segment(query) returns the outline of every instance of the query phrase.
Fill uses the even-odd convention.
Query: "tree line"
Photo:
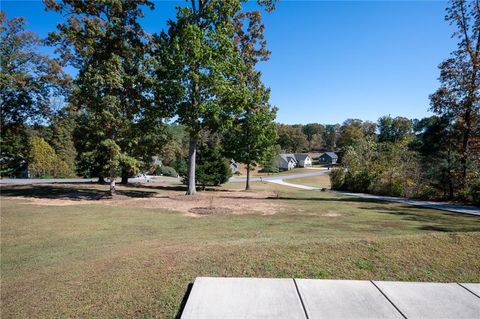
[[[446,20],[455,26],[459,46],[440,66],[440,88],[430,96],[430,109],[435,115],[422,119],[385,116],[374,122],[349,119],[340,124],[275,124],[276,110],[269,102],[270,90],[263,84],[257,64],[269,59],[261,13],[274,10],[274,1],[258,0],[258,10],[245,11],[240,0],[197,0],[177,9],[176,18],[169,21],[166,29],[154,34],[147,33],[140,24],[144,10],[154,10],[154,4],[148,0],[130,1],[44,0],[45,8],[67,17],[44,40],[25,28],[25,19],[21,17],[8,18],[1,12],[0,75],[1,103],[0,176],[19,176],[27,166],[32,177],[98,177],[101,183],[110,178],[112,194],[115,189],[114,178],[121,177],[123,183],[140,171],[156,170],[161,174],[183,176],[188,186],[188,194],[194,194],[197,186],[214,185],[224,182],[229,177],[228,158],[246,164],[248,176],[253,167],[260,165],[269,170],[275,169],[275,156],[280,152],[338,151],[341,164],[331,175],[333,189],[432,199],[454,199],[477,202],[480,191],[480,130],[479,126],[480,90],[480,1],[453,0],[448,4]],[[55,55],[39,54],[39,46],[55,47]],[[153,156],[161,156],[163,167],[151,168]],[[65,73],[67,67],[75,69],[76,75]],[[250,187],[247,177],[246,188]]]
[[[62,177],[77,174],[84,176],[98,176],[100,181],[110,178],[110,193],[115,193],[115,179],[120,176],[123,182],[150,164],[152,156],[160,154],[172,146],[172,120],[182,126],[188,140],[187,169],[188,194],[196,194],[197,154],[202,135],[221,136],[222,157],[231,155],[250,165],[256,165],[273,147],[274,121],[277,110],[269,103],[269,89],[262,83],[261,74],[256,68],[258,62],[268,60],[270,52],[266,48],[261,11],[270,12],[275,8],[272,0],[258,0],[258,10],[245,11],[241,0],[192,0],[190,5],[178,7],[176,18],[168,21],[168,27],[155,34],[148,34],[139,23],[146,10],[154,10],[154,3],[147,0],[130,1],[44,0],[45,9],[67,17],[44,39],[25,29],[25,19],[21,17],[8,18],[1,13],[1,158],[1,176],[17,176],[27,165],[33,175]],[[54,56],[41,55],[37,49],[41,44],[56,48]],[[72,77],[64,71],[66,67],[74,68],[78,74]],[[55,109],[53,101],[64,106]]]

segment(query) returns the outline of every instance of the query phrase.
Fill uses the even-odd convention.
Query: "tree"
[[[51,136],[49,139],[49,143],[53,148],[59,159],[63,161],[69,167],[70,175],[74,175],[76,170],[76,160],[77,152],[75,148],[73,137],[73,132],[75,128],[75,118],[68,107],[63,109],[57,114],[54,115],[50,126]]]
[[[263,34],[264,26],[261,21],[260,11],[245,12],[239,12],[235,17],[235,31],[234,42],[238,51],[244,62],[243,69],[239,70],[238,77],[239,84],[246,87],[248,94],[243,106],[230,127],[225,131],[225,147],[230,156],[239,162],[245,163],[247,167],[246,190],[250,190],[250,172],[253,167],[267,158],[272,151],[276,138],[276,134],[274,120],[276,116],[276,108],[272,108],[269,103],[270,90],[264,87],[261,81],[261,73],[254,68],[259,61],[267,61],[270,53],[266,48],[266,42]],[[249,26],[244,27],[247,21]]]
[[[393,118],[388,115],[379,118],[378,123],[378,128],[379,132],[378,137],[379,142],[396,142],[402,140],[408,136],[411,136],[412,132],[412,121],[404,117],[399,117]]]
[[[322,143],[323,141],[322,137],[325,132],[325,128],[322,124],[314,123],[305,124],[302,128],[303,133],[306,135],[306,138],[309,144],[309,150],[313,150],[315,148],[319,149],[323,147]]]
[[[189,135],[189,181],[187,194],[194,195],[196,191],[195,172],[195,166],[198,140],[202,131],[218,131],[225,127],[230,127],[235,115],[241,113],[244,106],[243,102],[247,97],[249,93],[243,82],[238,80],[244,67],[244,61],[240,55],[234,42],[235,32],[235,18],[241,10],[241,1],[199,0],[191,2],[191,7],[178,8],[176,21],[169,21],[169,27],[168,33],[162,33],[159,38],[159,42],[164,50],[159,52],[162,57],[157,74],[168,79],[163,85],[170,88],[169,98],[175,104],[178,123],[184,125]]]
[[[300,127],[295,127],[290,125],[282,124],[277,124],[276,126],[278,139],[278,143],[283,151],[296,153],[297,152],[306,151],[308,148],[308,142]]]
[[[75,106],[80,114],[86,139],[80,157],[81,167],[92,167],[86,171],[97,173],[100,177],[109,176],[111,185],[110,192],[115,193],[115,178],[121,174],[123,182],[131,174],[138,170],[143,161],[147,160],[161,144],[163,129],[162,117],[167,114],[161,104],[156,102],[154,84],[150,76],[150,65],[155,62],[149,57],[150,47],[149,36],[144,32],[138,21],[143,16],[142,5],[153,9],[153,3],[147,0],[131,1],[116,1],[102,2],[82,0],[66,0],[59,2],[52,0],[45,0],[47,9],[68,15],[67,21],[58,25],[58,31],[49,34],[49,43],[57,45],[57,52],[61,57],[63,63],[68,63],[79,70],[74,89],[70,99],[71,104]]]
[[[462,136],[460,145],[458,150],[461,164],[461,180],[464,187],[469,180],[469,167],[474,166],[470,162],[476,155],[477,159],[480,148],[471,148],[472,140],[478,138],[479,131],[480,103],[480,0],[469,1],[461,0],[452,0],[447,10],[446,20],[451,24],[455,25],[457,29],[452,35],[459,40],[457,50],[451,53],[451,57],[440,64],[440,75],[439,79],[441,86],[435,93],[430,96],[431,102],[431,110],[441,116],[446,116],[452,119],[451,126],[457,128]]]
[[[212,134],[209,138],[209,140],[201,144],[199,148],[197,174],[197,180],[204,190],[206,186],[217,186],[228,181],[232,174],[228,161],[223,155],[223,151],[220,142],[219,138]]]
[[[339,123],[334,125],[326,125],[325,127],[325,131],[323,135],[323,139],[325,144],[325,147],[329,150],[336,150],[337,146],[338,139],[340,134],[340,127]]]
[[[347,119],[340,128],[340,132],[338,140],[338,147],[346,149],[346,147],[355,145],[357,143],[361,140],[366,136],[366,132],[363,125],[363,121],[356,119]]]
[[[59,158],[52,147],[42,138],[38,137],[33,137],[31,141],[31,147],[29,155],[29,171],[32,177],[42,178],[49,177],[59,178],[70,177],[71,172],[66,163]]]
[[[435,194],[429,194],[433,197],[437,197],[436,194],[439,190],[443,199],[453,199],[457,193],[461,183],[460,164],[460,160],[459,155],[456,151],[456,146],[461,142],[461,137],[458,130],[451,127],[452,119],[445,117],[432,116],[418,121],[415,125],[416,138],[413,144],[414,150],[418,152],[422,158],[424,174],[430,186],[435,190]]]
[[[1,34],[0,47],[0,99],[1,106],[0,115],[0,176],[15,176],[25,166],[29,152],[29,137],[27,131],[29,125],[48,121],[48,117],[51,113],[50,102],[51,98],[64,96],[69,82],[69,77],[63,73],[61,68],[57,62],[44,55],[38,53],[37,48],[42,42],[38,36],[32,32],[25,30],[25,18],[19,17],[8,20],[3,12],[0,12],[0,30]]]

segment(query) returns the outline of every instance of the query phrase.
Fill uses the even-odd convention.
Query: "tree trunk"
[[[247,170],[246,185],[245,190],[247,191],[251,189],[250,186],[250,163],[247,163]]]
[[[195,138],[190,138],[189,149],[189,159],[188,180],[188,186],[187,195],[194,195],[196,192],[195,170],[196,163],[196,159],[197,139]]]
[[[469,147],[469,142],[471,131],[471,121],[472,123],[471,114],[471,110],[469,107],[465,113],[465,120],[464,118],[465,124],[464,123],[465,127],[463,134],[462,147],[462,155],[461,159],[462,171],[462,176],[461,185],[464,186],[466,181],[467,175],[467,169],[468,163],[467,163]]]
[[[128,184],[128,172],[126,170],[122,170],[121,183],[122,184]]]
[[[100,176],[98,179],[98,183],[101,184],[105,184],[105,180],[103,176]]]
[[[115,186],[115,178],[111,178],[110,181],[110,195],[114,195],[116,191]]]
[[[115,169],[111,169],[110,172],[110,195],[114,195],[116,191],[115,186],[115,179],[116,174]]]

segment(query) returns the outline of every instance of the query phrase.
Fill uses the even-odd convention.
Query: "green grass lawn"
[[[315,176],[307,177],[292,179],[287,180],[287,182],[297,184],[305,185],[320,188],[329,188],[331,187],[330,178],[328,175],[321,175],[319,176]]]
[[[263,200],[273,207],[281,207],[275,214],[265,215],[248,210],[241,214],[224,214],[195,217],[163,209],[138,207],[138,200],[161,201],[172,195],[181,196],[183,190],[176,186],[118,188],[125,204],[114,206],[100,200],[107,186],[86,185],[70,186],[34,186],[2,187],[1,208],[1,318],[66,317],[173,318],[177,313],[188,285],[198,276],[286,277],[395,280],[480,282],[480,217],[452,214],[393,203],[386,203],[327,193],[304,191],[267,183],[252,183],[256,193],[267,191],[273,195]],[[243,183],[230,183],[214,192],[222,196],[221,190],[243,188]],[[58,202],[48,202],[59,198],[68,200],[68,205],[59,206]],[[246,196],[243,201],[257,200]]]

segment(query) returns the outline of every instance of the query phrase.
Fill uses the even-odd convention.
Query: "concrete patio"
[[[463,319],[480,318],[480,284],[400,282],[386,281],[330,280],[296,279],[236,278],[221,278],[199,277],[195,281],[181,316],[182,319],[205,318],[264,318],[301,318],[305,319],[328,318],[414,318],[431,319],[448,318]]]

